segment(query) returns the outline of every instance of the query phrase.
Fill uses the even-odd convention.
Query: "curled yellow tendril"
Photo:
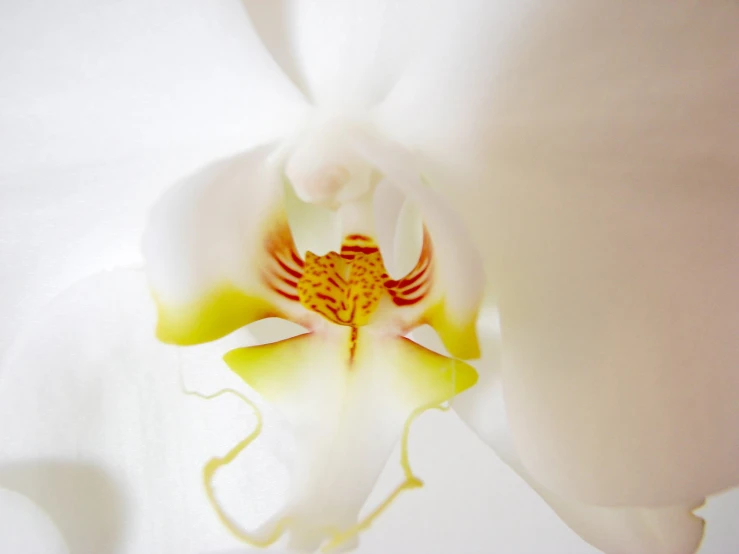
[[[322,547],[322,552],[328,552],[356,536],[361,532],[367,530],[372,524],[390,505],[403,491],[424,487],[423,481],[414,474],[410,465],[408,450],[408,440],[411,426],[415,419],[424,412],[430,409],[448,410],[448,407],[436,402],[418,408],[412,412],[405,424],[401,444],[401,465],[405,478],[404,482],[399,485],[390,493],[386,499],[382,502],[363,519],[346,530],[333,535],[327,544]]]
[[[244,395],[234,389],[227,388],[208,395],[189,390],[185,387],[184,380],[180,372],[180,388],[184,394],[205,400],[212,400],[223,396],[230,395],[237,397],[255,411],[256,425],[249,435],[237,443],[225,456],[211,458],[203,468],[203,481],[208,499],[221,523],[237,538],[255,547],[268,547],[277,541],[283,533],[286,521],[282,520],[276,525],[273,531],[268,537],[260,539],[242,529],[230,519],[216,499],[213,487],[213,479],[217,470],[229,464],[260,435],[263,427],[263,419],[260,411],[256,405]]]

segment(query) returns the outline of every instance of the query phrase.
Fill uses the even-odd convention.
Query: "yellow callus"
[[[318,256],[308,251],[306,255],[303,275],[297,286],[299,300],[304,307],[318,313],[335,324],[357,327],[368,324],[381,299],[387,292],[384,284],[388,277],[380,251],[372,239],[363,235],[348,235],[342,246],[341,253],[331,252],[323,256]]]

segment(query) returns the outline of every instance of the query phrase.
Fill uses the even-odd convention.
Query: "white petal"
[[[461,98],[474,101],[489,84],[490,75],[506,52],[505,43],[518,14],[531,8],[520,2],[473,2],[462,4],[448,0],[413,0],[400,2],[363,0],[313,2],[309,0],[290,0],[266,4],[255,0],[247,0],[247,8],[258,31],[282,67],[322,107],[329,109],[374,105],[387,98],[389,127],[407,132],[420,139],[426,129],[438,129],[441,123],[450,124],[461,117],[464,127],[475,118],[474,112],[477,102],[460,102]]]
[[[249,152],[212,164],[179,184],[161,199],[152,212],[143,245],[151,285],[159,310],[158,337],[164,341],[179,344],[195,344],[219,338],[257,319],[288,314],[298,322],[305,312],[298,302],[296,287],[302,271],[302,262],[295,247],[285,211],[279,167],[267,157],[274,148],[265,145]]]
[[[24,554],[68,554],[69,551],[61,535],[48,516],[35,505],[29,499],[18,493],[0,488],[0,544],[1,552]]]
[[[700,548],[705,526],[704,520],[694,514],[693,511],[702,505],[702,501],[673,506],[649,508],[637,507],[604,507],[588,505],[575,501],[568,501],[539,487],[534,487],[565,522],[586,541],[607,554],[693,554]],[[526,473],[522,472],[518,474],[525,478]]]
[[[411,56],[418,51],[417,37],[421,26],[415,23],[424,6],[423,2],[402,2],[357,0],[316,2],[301,0],[283,2],[269,8],[250,0],[246,5],[258,30],[275,57],[281,65],[308,93],[319,105],[332,109],[371,105],[384,97],[396,82]]]
[[[36,312],[56,295],[80,279],[107,268],[141,263],[139,243],[150,205],[155,201],[165,183],[171,182],[190,166],[193,153],[181,153],[100,165],[69,168],[40,168],[18,174],[0,167],[0,280],[4,286],[0,300],[0,350],[4,350],[14,334]]]
[[[227,354],[226,361],[247,383],[281,411],[295,432],[295,453],[292,468],[291,494],[285,507],[266,525],[251,534],[239,530],[239,526],[232,523],[234,530],[248,542],[265,546],[289,531],[291,547],[312,552],[328,539],[327,550],[347,548],[355,543],[357,534],[369,525],[403,489],[421,486],[420,481],[411,473],[404,444],[402,462],[406,479],[391,496],[364,520],[358,523],[359,512],[366,500],[395,443],[407,434],[410,421],[421,411],[437,405],[475,383],[476,373],[467,365],[433,353],[403,338],[376,337],[361,327],[355,340],[350,338],[351,330],[335,326],[325,335],[307,334],[280,342],[237,350]],[[242,443],[233,453],[212,463],[214,472],[249,443]]]
[[[59,168],[38,168],[17,173],[0,168],[0,278],[4,291],[0,298],[0,352],[4,350],[18,329],[32,320],[34,314],[55,296],[81,279],[105,269],[141,266],[140,242],[150,210],[163,191],[184,174],[188,174],[220,153],[215,149],[194,151],[176,151],[106,164]]]
[[[0,73],[6,76],[0,84],[0,275],[5,293],[0,297],[0,349],[30,313],[77,280],[104,269],[140,263],[139,241],[148,209],[165,187],[207,160],[278,138],[294,125],[303,110],[303,101],[263,48],[238,1],[203,4],[197,0],[166,0],[153,7],[139,0],[101,5],[93,0],[71,0],[63,6],[34,1],[14,5],[3,3],[0,9]]]
[[[683,1],[664,5],[611,6],[602,10],[587,2],[575,2],[542,14],[522,40],[525,47],[510,63],[520,71],[501,91],[500,106],[518,126],[503,124],[498,141],[488,152],[498,186],[485,195],[492,213],[469,212],[472,226],[489,237],[486,250],[500,301],[506,394],[511,423],[524,463],[548,488],[600,504],[677,504],[739,484],[739,372],[735,371],[739,352],[739,218],[738,159],[739,143],[738,76],[735,53],[739,48],[739,5],[721,2],[704,5]],[[466,199],[469,206],[482,200],[477,192]]]
[[[690,185],[664,190],[568,187],[568,191],[537,190],[536,201],[516,195],[506,204],[521,220],[506,222],[511,243],[503,246],[505,265],[498,273],[506,394],[511,421],[524,462],[549,487],[595,502],[614,504],[670,504],[739,484],[739,373],[735,370],[739,349],[739,297],[736,286],[739,264],[732,252],[739,250],[739,191],[731,184],[713,186],[705,182],[698,191]]]
[[[207,459],[253,428],[253,412],[241,403],[226,399],[208,403],[181,394],[178,373],[196,363],[202,370],[198,380],[207,393],[235,382],[220,358],[225,349],[246,341],[180,350],[160,343],[153,336],[155,315],[143,274],[113,271],[84,281],[53,302],[36,324],[16,342],[5,365],[0,390],[0,436],[4,437],[0,458],[0,485],[24,493],[53,519],[69,544],[70,552],[138,554],[151,552],[192,554],[237,546],[214,517],[202,488],[201,469]],[[275,473],[261,471],[236,477],[235,488],[243,487],[258,478],[261,488],[268,487]],[[258,523],[271,511],[271,505],[263,500],[250,504],[251,522]],[[260,459],[256,450],[258,466],[274,465],[274,458]]]
[[[593,502],[625,505],[679,503],[739,484],[739,374],[735,370],[739,349],[738,247],[739,114],[737,96],[739,81],[735,52],[739,50],[739,6],[734,2],[607,5],[578,1],[528,4],[505,35],[504,54],[498,62],[478,63],[496,48],[476,51],[470,63],[458,59],[462,71],[480,69],[481,82],[448,104],[469,111],[471,117],[457,117],[457,111],[432,110],[412,92],[384,120],[396,121],[404,109],[409,123],[394,135],[437,165],[448,203],[463,216],[485,258],[491,285],[500,302],[507,404],[524,464],[549,488]],[[421,113],[447,113],[456,127],[421,117]]]
[[[141,153],[194,146],[209,149],[208,144],[228,142],[230,150],[277,138],[290,124],[301,97],[267,53],[239,2],[218,2],[204,4],[195,0],[165,0],[153,7],[143,0],[101,6],[92,0],[72,0],[63,7],[34,2],[0,7],[0,72],[8,77],[2,82],[2,98],[0,167],[19,169],[47,165],[56,167],[129,158]]]
[[[702,499],[673,506],[649,507],[607,507],[590,505],[576,500],[567,499],[548,490],[533,478],[520,461],[508,423],[500,374],[500,336],[495,324],[498,317],[489,304],[482,310],[478,326],[481,338],[482,353],[480,378],[476,386],[455,397],[453,401],[454,410],[501,459],[533,488],[568,526],[590,544],[606,554],[694,554],[703,538],[704,521],[691,512],[702,505]],[[424,327],[413,332],[413,338],[436,351],[443,352],[443,346],[436,335]]]
[[[704,521],[692,512],[703,504],[703,498],[673,506],[651,507],[612,507],[596,506],[565,498],[550,491],[540,484],[521,463],[515,448],[514,441],[507,423],[501,383],[498,374],[493,371],[482,372],[480,381],[476,387],[460,395],[454,402],[455,410],[499,456],[543,498],[566,524],[586,541],[606,554],[692,554],[697,551],[703,537]]]
[[[474,161],[474,167],[485,161],[484,139],[501,124],[501,115],[496,106],[498,91],[511,76],[506,73],[517,35],[522,31],[521,22],[525,15],[540,12],[534,2],[519,2],[515,0],[458,3],[452,0],[432,0],[423,3],[413,14],[413,20],[407,24],[413,27],[417,44],[415,52],[392,91],[376,109],[374,119],[383,133],[394,138],[416,153],[423,154],[430,167],[440,166],[454,170],[454,179],[445,183],[451,192],[463,185],[483,186],[479,179],[463,183],[459,181]]]
[[[478,357],[479,351],[474,334],[474,326],[484,291],[485,279],[481,258],[470,238],[464,220],[446,205],[444,199],[424,183],[417,160],[399,144],[377,138],[368,133],[357,131],[351,135],[351,144],[383,174],[385,179],[399,189],[418,211],[428,232],[433,252],[433,276],[431,297],[440,305],[438,318],[431,317],[431,324],[436,328],[449,351],[455,356],[466,358]]]

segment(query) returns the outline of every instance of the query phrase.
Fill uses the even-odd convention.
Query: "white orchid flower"
[[[144,241],[144,254],[159,315],[157,333],[162,341],[183,346],[213,341],[257,320],[276,316],[304,326],[308,333],[277,342],[230,351],[225,362],[252,388],[281,411],[294,428],[296,445],[291,494],[285,509],[256,533],[243,532],[218,505],[211,482],[217,469],[229,463],[257,437],[257,432],[224,456],[209,463],[204,476],[208,493],[225,524],[247,543],[267,547],[289,531],[291,547],[311,552],[328,540],[327,548],[344,547],[403,489],[421,486],[404,459],[406,480],[378,510],[359,522],[359,514],[394,444],[407,432],[411,420],[426,408],[437,407],[476,383],[477,372],[466,363],[426,350],[404,336],[423,323],[436,328],[452,355],[467,358],[479,356],[475,326],[484,286],[481,263],[464,233],[464,228],[424,186],[419,175],[390,145],[389,149],[331,119],[311,135],[301,138],[284,161],[268,159],[274,148],[260,148],[210,166],[171,191],[154,210]],[[393,280],[385,267],[374,224],[376,188],[386,180],[398,186],[419,209],[426,225],[421,252],[411,270]],[[319,256],[309,251],[302,257],[293,240],[282,192],[283,178],[305,198],[337,208],[343,239],[340,249]]]
[[[108,32],[94,35],[86,18],[70,22],[72,68],[83,54],[122,62],[122,76],[104,69],[86,92],[124,90],[108,107],[136,98],[110,128],[97,123],[100,105],[75,105],[73,121],[55,114],[56,133],[71,130],[88,141],[40,141],[26,125],[8,146],[11,184],[36,154],[73,163],[92,153],[104,161],[127,128],[136,139],[117,147],[121,157],[136,149],[136,141],[198,145],[207,138],[212,113],[245,115],[243,127],[206,152],[240,152],[206,167],[164,196],[152,213],[143,248],[158,312],[158,336],[168,343],[193,344],[230,336],[209,346],[180,350],[153,341],[154,314],[140,273],[116,272],[83,281],[41,311],[41,317],[21,319],[55,292],[100,267],[134,262],[144,215],[158,192],[147,188],[157,171],[129,167],[117,186],[94,192],[71,173],[72,188],[53,194],[49,209],[35,194],[9,196],[6,225],[29,232],[2,255],[9,274],[4,312],[24,326],[6,353],[0,387],[3,450],[0,485],[27,495],[3,494],[0,503],[48,538],[48,551],[65,552],[56,532],[34,503],[55,522],[73,552],[215,552],[232,547],[200,491],[199,469],[214,452],[229,452],[223,462],[259,451],[267,467],[281,455],[258,450],[260,424],[249,407],[226,399],[197,408],[197,400],[174,392],[176,379],[162,368],[205,367],[225,351],[231,368],[292,424],[290,488],[283,505],[233,492],[260,523],[249,532],[216,480],[219,460],[206,465],[206,488],[223,523],[242,538],[264,545],[285,531],[294,548],[348,548],[380,511],[359,514],[394,443],[401,438],[406,480],[388,496],[418,483],[407,464],[405,438],[409,423],[420,410],[446,401],[475,383],[474,369],[456,358],[475,358],[474,324],[482,295],[483,259],[489,296],[500,314],[500,338],[484,318],[480,383],[452,401],[456,409],[583,539],[605,552],[691,553],[698,548],[704,525],[692,512],[706,497],[738,483],[739,411],[736,359],[737,191],[737,72],[739,7],[730,2],[635,6],[581,1],[547,6],[515,2],[489,3],[280,2],[248,5],[255,29],[244,29],[238,8],[171,7],[184,19],[172,27],[168,12],[142,28],[138,55],[130,57],[125,9],[111,7],[94,21]],[[141,62],[147,87],[180,52],[189,53],[174,77],[198,68],[236,87],[210,88],[201,76],[167,88],[155,101],[128,83]],[[310,334],[269,345],[254,345],[238,328],[267,315],[285,317],[305,327]],[[402,336],[422,322],[434,326],[450,358],[415,345]],[[251,109],[204,110],[201,119],[185,125],[188,104],[184,99],[238,105],[243,93]],[[202,56],[191,41],[204,28],[213,28],[226,57]],[[315,245],[316,214],[330,220],[328,209],[337,211],[335,234],[320,251]],[[55,103],[23,104],[24,86],[5,95],[23,109],[60,113]],[[15,18],[27,22],[22,11],[10,14],[5,36],[22,44]],[[231,386],[226,376],[209,368],[208,391]],[[414,208],[424,223],[405,228],[403,202]],[[53,269],[60,279],[49,285],[30,270]],[[179,109],[159,117],[165,98]],[[47,33],[47,52],[60,46],[53,33]],[[232,429],[225,421],[248,421],[246,429]],[[64,502],[75,494],[82,499],[72,510]],[[401,239],[423,236],[416,249]],[[232,40],[248,47],[234,55]],[[262,483],[259,472],[240,476]],[[109,140],[96,131],[115,128]]]

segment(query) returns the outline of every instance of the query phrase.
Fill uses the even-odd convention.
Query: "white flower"
[[[468,227],[486,266],[491,296],[501,314],[500,372],[494,349],[483,350],[480,384],[454,405],[499,452],[588,541],[607,552],[692,552],[701,537],[702,523],[690,513],[705,496],[736,484],[739,441],[736,358],[737,193],[731,179],[737,172],[736,76],[734,63],[739,23],[736,4],[717,2],[698,7],[684,1],[663,6],[594,5],[583,1],[547,6],[512,3],[427,4],[297,3],[283,13],[255,5],[249,10],[272,53],[317,104],[353,117],[370,113],[346,145],[417,204],[422,202],[420,174]],[[133,552],[194,548],[185,539],[173,538],[178,521],[201,521],[190,536],[217,536],[217,525],[201,514],[195,474],[204,457],[232,442],[221,427],[213,444],[181,445],[175,433],[131,449],[147,433],[148,421],[163,429],[205,425],[193,413],[193,399],[177,398],[164,409],[143,394],[156,378],[164,391],[173,384],[153,369],[173,361],[170,348],[147,343],[152,314],[146,309],[141,279],[127,274],[102,278],[74,289],[25,329],[6,356],[0,400],[5,420],[3,457],[37,480],[29,489],[19,478],[1,484],[24,492],[53,517],[64,534],[77,536],[76,550],[105,548],[105,540],[72,533],[85,520],[60,513],[43,493],[64,478],[58,462],[101,467],[100,491],[110,476],[131,484],[130,507],[147,506],[132,519],[121,547]],[[38,268],[61,275],[52,291],[107,263],[126,262],[143,213],[125,205],[149,205],[155,192],[106,186],[99,204],[88,187],[81,188],[82,209],[71,209],[75,194],[54,194],[50,211],[31,192],[28,213],[8,212],[9,228],[28,229],[39,221],[48,227],[28,233],[6,254],[9,273],[5,314],[20,315],[20,302],[40,307]],[[224,220],[189,219],[196,237],[188,234],[174,216],[153,218],[175,234],[154,234],[169,241],[170,266],[184,269],[172,297],[195,290],[219,276],[248,276],[255,254],[236,253],[219,237],[239,235],[250,249],[255,233]],[[298,96],[253,40],[252,77],[241,82],[260,112],[250,116],[249,144],[267,143],[305,122]],[[296,156],[305,140],[300,135],[277,162],[303,199],[332,206],[348,200],[331,187],[343,173],[315,172]],[[166,135],[181,143],[208,130],[202,125],[177,126],[187,112],[180,110],[141,139],[156,144]],[[200,217],[211,203],[233,204],[210,192],[186,206]],[[83,118],[78,136],[95,127],[96,106],[77,106]],[[159,30],[155,25],[141,32],[156,61]],[[254,153],[232,158],[227,172],[254,163]],[[113,139],[83,145],[104,159]],[[60,160],[75,160],[75,146],[59,142]],[[151,279],[160,302],[168,302],[157,283],[167,279],[154,268]],[[200,67],[217,73],[231,66],[207,59]],[[159,478],[170,468],[176,473],[177,492]],[[146,95],[128,88],[136,108],[147,106]],[[126,109],[132,130],[147,119]],[[199,17],[180,28],[197,29],[213,20]],[[12,156],[28,138],[22,134],[8,145]],[[123,48],[123,84],[132,75]],[[516,446],[500,429],[508,419]],[[33,246],[40,236],[38,254],[19,256]],[[165,519],[165,532],[150,523],[159,516]],[[337,152],[331,140],[319,153]],[[172,511],[158,515],[155,500]],[[183,89],[204,85],[200,76]],[[435,220],[420,206],[430,229]],[[13,156],[9,172],[23,163]],[[114,241],[101,239],[112,228]],[[167,248],[148,260],[162,259]]]
[[[360,520],[359,515],[391,450],[416,416],[475,384],[478,374],[466,363],[434,353],[404,336],[425,323],[436,329],[452,355],[464,358],[479,357],[475,326],[484,286],[481,264],[464,231],[464,227],[427,188],[400,151],[336,119],[330,119],[296,141],[285,158],[269,159],[275,148],[262,147],[209,166],[169,192],[154,210],[143,242],[147,271],[158,307],[157,337],[172,344],[191,345],[217,340],[257,320],[276,317],[297,323],[309,332],[282,341],[230,351],[224,360],[242,379],[286,417],[295,433],[295,450],[289,499],[283,510],[255,533],[244,532],[220,507],[212,489],[215,472],[242,452],[259,433],[240,443],[223,459],[209,462],[204,476],[208,493],[225,524],[245,542],[267,547],[288,531],[292,548],[313,552],[328,539],[327,549],[346,548],[401,490],[420,486],[403,455],[406,480],[375,512]],[[375,219],[378,211],[400,212],[401,206],[375,206],[381,188],[397,185],[424,217],[421,249],[408,270],[391,277],[378,244]],[[297,251],[286,210],[290,190],[283,191],[284,179],[306,200],[335,207],[342,242],[326,254]],[[310,206],[297,205],[298,217]]]

